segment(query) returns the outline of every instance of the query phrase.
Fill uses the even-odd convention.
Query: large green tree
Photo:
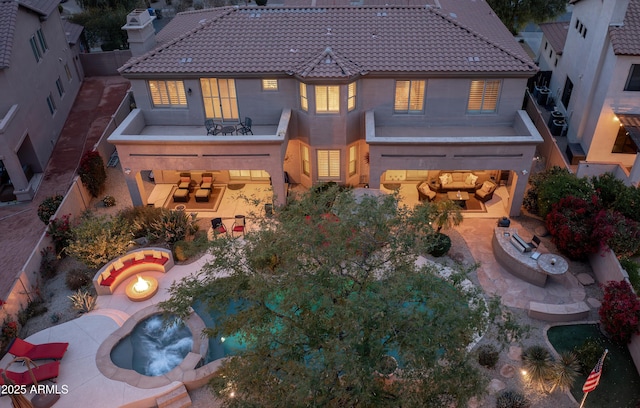
[[[567,0],[487,0],[487,2],[492,8],[496,14],[510,31],[515,35],[527,24],[531,22],[536,23],[540,23],[552,20],[566,11]]]
[[[195,302],[201,302],[215,315],[221,316],[218,324],[205,332],[210,337],[237,335],[249,346],[240,355],[226,360],[211,384],[226,406],[261,407],[384,407],[465,406],[469,397],[483,392],[484,378],[473,365],[467,349],[474,336],[485,328],[489,317],[484,303],[477,292],[461,289],[458,285],[461,279],[443,279],[437,266],[416,266],[417,255],[432,250],[438,213],[436,206],[430,203],[421,204],[414,209],[398,208],[396,197],[354,199],[353,194],[332,188],[327,191],[315,190],[279,211],[255,232],[247,233],[243,241],[220,237],[212,243],[213,259],[196,274],[172,286],[170,300],[161,304],[165,310],[185,316]],[[240,305],[236,314],[228,314],[229,304]]]

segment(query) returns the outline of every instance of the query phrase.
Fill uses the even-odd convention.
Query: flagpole
[[[585,392],[579,408],[583,408],[583,406],[586,400],[588,393],[588,391],[586,394]]]

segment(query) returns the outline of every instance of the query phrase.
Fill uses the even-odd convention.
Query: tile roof
[[[365,72],[387,73],[434,72],[514,72],[530,74],[537,70],[534,63],[508,32],[483,0],[440,0],[441,8],[426,6],[340,6],[314,7],[231,7],[195,12],[189,16],[177,15],[183,20],[182,35],[176,36],[181,30],[170,24],[171,36],[160,32],[161,45],[146,54],[131,60],[119,70],[124,75],[166,73],[182,74],[221,73],[286,73],[303,77],[346,77]],[[459,12],[450,11],[454,5]]]
[[[77,43],[84,29],[84,27],[80,25],[63,20],[62,22],[66,37],[68,43],[72,45]]]
[[[557,22],[543,23],[539,25],[546,39],[553,49],[558,55],[562,55],[564,47],[568,33],[570,22],[565,21],[563,22]]]
[[[59,1],[51,0],[18,0],[21,5],[39,14],[46,19],[50,16],[53,11],[57,9]]]
[[[622,27],[610,27],[609,31],[614,52],[617,55],[640,55],[640,0],[629,0]]]
[[[18,7],[18,3],[14,0],[2,0],[0,3],[0,69],[8,68],[10,65],[11,54],[13,43]]]

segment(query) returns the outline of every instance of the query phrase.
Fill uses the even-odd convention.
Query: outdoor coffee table
[[[470,197],[468,192],[464,191],[448,191],[447,194],[448,199],[449,199],[457,203],[459,206],[464,207],[466,206],[466,202]]]
[[[561,275],[567,272],[568,268],[568,264],[566,260],[562,257],[558,255],[549,253],[545,253],[540,256],[537,261],[540,269],[549,275]]]

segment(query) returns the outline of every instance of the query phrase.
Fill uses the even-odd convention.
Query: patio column
[[[273,200],[275,205],[280,206],[286,204],[286,192],[284,180],[284,172],[280,169],[275,170],[270,172],[273,195]]]
[[[123,170],[125,178],[125,181],[127,185],[133,206],[142,206],[146,204],[146,200],[141,193],[144,188],[142,179],[139,171],[134,171],[128,168],[124,168]]]
[[[510,193],[510,202],[509,215],[511,217],[520,215],[524,196],[525,192],[528,182],[529,177],[529,173],[524,175],[520,173],[514,172],[514,177],[515,181],[513,184],[514,187]]]

